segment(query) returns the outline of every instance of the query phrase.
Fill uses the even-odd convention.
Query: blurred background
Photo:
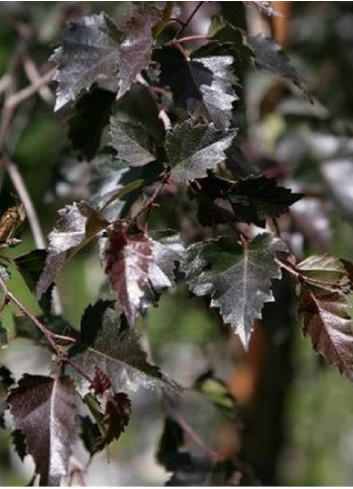
[[[263,321],[257,323],[249,354],[245,356],[237,339],[219,320],[202,299],[190,298],[186,288],[180,287],[163,296],[159,308],[150,310],[138,327],[147,332],[154,361],[180,383],[191,386],[198,377],[211,369],[227,386],[237,405],[235,421],[223,416],[206,397],[192,391],[186,395],[181,408],[192,425],[207,442],[229,457],[240,457],[243,463],[252,467],[254,483],[289,485],[353,485],[353,385],[333,368],[329,368],[314,352],[310,340],[304,338],[296,312],[295,292],[290,281],[285,278],[275,286],[276,303],[265,305]],[[284,48],[315,100],[312,104],[292,86],[273,75],[257,72],[245,74],[244,106],[238,109],[242,123],[243,151],[247,161],[295,190],[305,192],[307,197],[293,206],[290,215],[281,218],[280,225],[284,237],[300,259],[311,253],[329,252],[353,260],[353,2],[271,2],[284,15],[270,20],[255,9],[240,2],[209,2],[199,12],[190,28],[191,33],[206,33],[212,14],[219,12],[236,25],[254,34],[261,32],[273,35]],[[92,165],[77,161],[70,150],[66,129],[67,112],[53,113],[53,87],[20,105],[11,134],[10,150],[28,187],[46,234],[53,228],[57,209],[74,200],[85,198],[92,173]],[[133,415],[126,433],[104,453],[95,457],[84,476],[87,485],[163,485],[170,476],[154,459],[163,427],[163,414],[160,399],[153,393],[139,392],[133,396]],[[122,15],[129,2],[27,2],[0,2],[0,85],[17,44],[19,29],[28,29],[27,58],[43,74],[46,70],[46,64],[67,22],[79,16],[106,10],[116,20]],[[93,246],[78,255],[60,275],[59,286],[66,318],[78,329],[82,312],[89,303],[96,300],[105,284],[97,249]],[[45,350],[23,339],[17,339],[0,351],[0,361],[11,367],[17,378],[24,372],[46,373],[50,359]],[[26,485],[32,476],[32,462],[26,459],[24,467],[10,446],[10,430],[0,430],[0,485]],[[177,221],[176,206],[182,209],[184,231],[191,227],[193,206],[185,196],[174,201],[166,195],[164,209],[154,215],[155,227]],[[39,310],[21,278],[14,270],[10,289],[35,312]],[[0,215],[14,203],[10,180],[0,174]],[[18,255],[34,249],[33,239],[25,223],[21,246],[10,252]],[[14,309],[7,308],[1,319],[3,326],[12,331]],[[88,459],[81,446],[77,446],[77,465],[85,468]],[[198,2],[182,2],[179,7],[186,18]],[[29,73],[24,69],[22,84],[26,86]]]

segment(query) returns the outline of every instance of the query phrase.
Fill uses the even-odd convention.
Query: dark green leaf
[[[73,203],[58,211],[60,217],[54,229],[49,235],[49,250],[45,268],[41,275],[37,284],[36,291],[37,297],[41,296],[55,279],[65,262],[93,239],[104,229],[110,224],[86,202],[82,201]]]
[[[22,461],[23,461],[25,456],[28,454],[27,449],[25,436],[22,432],[22,431],[18,429],[14,429],[11,434],[12,442],[17,453],[21,460]]]
[[[72,114],[68,120],[68,137],[71,143],[71,147],[79,159],[84,159],[90,161],[96,154],[100,146],[101,136],[104,128],[108,121],[112,109],[112,105],[116,98],[114,93],[99,88],[95,88],[88,93],[83,94],[77,103]]]
[[[265,221],[267,216],[276,217],[284,213],[288,212],[289,206],[303,197],[303,194],[292,193],[291,190],[284,187],[277,186],[275,178],[269,178],[262,175],[258,176],[253,176],[240,180],[231,187],[224,197],[224,198],[230,202],[237,220],[255,224],[265,228]]]
[[[58,71],[54,79],[58,82],[55,110],[59,109],[71,101],[75,100],[82,90],[88,90],[95,81],[112,78],[117,71],[119,55],[119,46],[122,39],[122,35],[113,22],[106,14],[102,14],[83,17],[74,21],[64,35],[61,42],[62,46],[56,49],[50,60],[58,65]]]
[[[263,69],[280,76],[293,83],[307,94],[307,89],[290,63],[289,59],[285,54],[278,43],[276,43],[273,39],[262,34],[257,35],[249,38],[249,43],[255,54],[254,62],[258,68]]]
[[[202,125],[204,124],[193,125],[192,121],[188,120],[176,126],[172,131],[167,134],[166,143],[166,149],[169,160],[172,167],[172,179],[179,183],[203,177],[207,175],[207,170],[214,168],[225,159],[224,151],[229,147],[236,134],[236,130],[226,131],[216,131],[212,125]]]
[[[232,105],[237,99],[233,87],[237,81],[230,69],[234,61],[232,55],[220,55],[210,44],[193,52],[191,59],[186,59],[176,47],[166,47],[156,53],[156,59],[160,64],[161,69],[160,82],[165,86],[169,86],[173,93],[175,105],[186,109],[191,116],[197,118],[202,117],[205,121],[213,122],[216,129],[227,129],[231,123],[232,115]]]
[[[194,244],[187,249],[187,257],[183,264],[182,268],[191,289],[196,295],[212,295],[211,306],[220,308],[220,312],[225,323],[230,323],[233,329],[239,336],[244,346],[248,347],[253,327],[254,318],[261,318],[261,312],[264,302],[274,301],[271,289],[271,279],[281,278],[281,271],[274,258],[275,251],[284,251],[284,244],[279,240],[273,238],[268,232],[257,236],[243,247],[230,238],[225,237]]]
[[[152,240],[147,234],[143,233],[128,235],[122,230],[111,232],[109,246],[106,253],[107,258],[106,269],[112,289],[116,294],[130,324],[134,324],[138,313],[155,303],[161,291],[173,285],[174,279],[174,271],[175,262],[181,260],[184,249],[179,236],[170,237],[160,242]]]
[[[15,381],[11,372],[6,366],[0,363],[0,427],[4,428],[5,426],[4,418],[4,414],[7,408],[6,400],[8,393],[9,389],[15,382]]]
[[[140,385],[150,389],[160,387],[169,389],[174,386],[163,375],[157,367],[147,362],[146,354],[141,348],[138,337],[133,328],[129,327],[124,316],[120,316],[113,308],[112,302],[107,301],[100,301],[93,306],[88,306],[81,320],[81,335],[79,345],[75,346],[70,350],[70,354],[75,362],[79,364],[90,377],[94,379],[96,365],[110,378],[114,391],[119,391],[125,387],[135,390]],[[72,375],[77,381],[81,394],[85,395],[90,387],[88,381],[72,371]]]
[[[67,475],[71,448],[76,432],[76,424],[75,389],[73,383],[68,377],[62,377],[55,379],[48,377],[25,374],[19,382],[17,387],[12,389],[8,397],[8,401],[15,426],[22,431],[25,437],[28,453],[32,455],[36,466],[36,471],[40,478],[40,485],[49,486],[58,486],[63,476]]]
[[[80,416],[81,426],[81,431],[80,435],[84,445],[87,450],[91,456],[97,451],[97,447],[101,438],[101,432],[97,424],[98,423],[93,422],[89,416]]]
[[[156,159],[155,152],[152,141],[142,125],[138,125],[128,122],[124,122],[112,117],[110,128],[111,139],[113,148],[117,151],[117,157],[132,166],[142,166]]]

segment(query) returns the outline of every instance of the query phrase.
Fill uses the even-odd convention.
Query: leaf
[[[62,209],[58,211],[60,217],[53,231],[48,235],[49,243],[48,257],[45,268],[40,277],[36,289],[36,294],[38,298],[44,293],[55,279],[65,262],[96,237],[96,235],[106,228],[109,224],[105,219],[86,202],[82,201],[66,206]]]
[[[304,333],[311,338],[314,349],[324,357],[329,364],[337,366],[340,372],[353,381],[353,343],[352,320],[349,313],[350,307],[346,296],[341,293],[329,293],[317,295],[308,290],[301,300],[298,313],[302,315],[304,322]]]
[[[61,42],[62,46],[56,49],[50,60],[58,65],[58,70],[54,78],[58,82],[55,110],[58,110],[71,101],[75,100],[83,90],[88,90],[94,82],[116,76],[119,54],[119,46],[122,39],[122,35],[113,22],[105,13],[83,17],[74,21],[64,35]]]
[[[81,321],[81,333],[79,344],[71,348],[69,353],[73,360],[81,366],[88,376],[94,377],[97,365],[108,376],[115,391],[121,391],[125,386],[135,391],[139,385],[149,388],[157,388],[174,389],[174,385],[166,379],[157,367],[147,362],[146,353],[141,349],[138,337],[133,328],[129,327],[125,317],[114,311],[112,301],[99,301],[95,305],[87,307]],[[88,381],[72,371],[72,377],[77,379],[77,384],[81,394],[85,395],[90,387]]]
[[[71,452],[71,446],[75,438],[76,426],[75,388],[73,382],[67,377],[62,377],[55,379],[43,376],[25,374],[20,380],[16,388],[12,389],[8,397],[8,401],[15,426],[22,431],[26,439],[28,453],[32,455],[36,466],[36,471],[40,478],[40,485],[58,486],[63,476],[67,474],[69,459]]]
[[[22,462],[28,453],[27,451],[26,440],[24,435],[21,430],[17,429],[14,429],[11,434],[12,442],[17,453],[21,460]]]
[[[96,450],[100,450],[113,441],[118,440],[120,436],[124,431],[129,421],[131,413],[131,403],[127,395],[121,392],[109,396],[106,402],[104,416],[102,420],[102,423],[104,427],[104,432],[96,447]]]
[[[97,163],[93,170],[91,185],[91,202],[94,207],[103,212],[105,216],[111,219],[123,218],[126,217],[133,203],[140,197],[144,187],[149,181],[154,181],[163,170],[162,164],[151,163],[142,167],[128,167],[127,163],[108,153],[104,153],[97,159]]]
[[[255,318],[260,318],[263,304],[274,300],[271,290],[271,279],[281,278],[281,271],[274,259],[275,252],[284,250],[283,243],[266,232],[257,236],[243,247],[230,238],[224,237],[194,244],[187,249],[187,257],[181,266],[190,288],[197,296],[212,295],[211,306],[220,308],[220,313],[225,323],[230,323],[233,329],[239,336],[245,348],[248,348]]]
[[[275,42],[272,38],[268,37],[263,34],[259,34],[255,36],[249,37],[249,42],[251,47],[255,54],[254,63],[258,68],[269,71],[290,81],[305,93],[308,95],[307,89],[290,63],[289,59],[283,51],[279,44]]]
[[[300,272],[301,276],[304,277],[306,286],[310,286],[316,293],[331,292],[340,291],[348,293],[351,286],[350,280],[347,271],[345,262],[328,254],[323,255],[312,255],[303,261],[296,265],[296,269]]]
[[[252,7],[259,11],[261,13],[269,17],[273,16],[274,17],[283,17],[283,15],[271,6],[272,2],[270,1],[258,1],[260,0],[255,1],[251,0],[253,1],[244,1],[244,4],[248,6]]]
[[[81,431],[80,435],[84,445],[87,450],[91,456],[95,454],[97,450],[96,448],[101,438],[101,432],[97,424],[98,423],[93,422],[89,416],[80,416],[81,426]]]
[[[124,122],[112,117],[110,127],[110,134],[113,148],[117,151],[117,157],[132,166],[142,166],[156,159],[155,152],[152,140],[144,129],[142,125],[138,125],[128,122]]]
[[[216,167],[219,163],[225,159],[224,151],[229,147],[236,134],[236,130],[227,131],[216,131],[212,125],[205,125],[203,124],[193,125],[192,121],[188,120],[175,126],[173,130],[167,134],[165,147],[172,169],[171,175],[173,180],[179,183],[206,176],[208,170]]]
[[[193,118],[203,117],[207,122],[213,122],[216,129],[226,129],[230,126],[232,118],[232,104],[238,99],[233,88],[237,80],[231,72],[231,67],[234,61],[233,56],[217,53],[218,44],[214,47],[211,43],[193,52],[191,59],[186,59],[177,47],[166,47],[156,52],[156,59],[161,65],[160,83],[171,88],[175,105],[186,109]]]
[[[39,249],[17,257],[14,259],[14,263],[31,292],[34,291],[41,275],[45,267],[45,263],[47,258],[47,251]],[[50,314],[51,310],[51,296],[52,290],[49,288],[47,292],[40,298],[39,303],[41,308],[45,314]]]
[[[288,212],[289,206],[299,200],[304,194],[292,193],[290,189],[277,186],[275,178],[268,178],[262,175],[256,176],[251,176],[234,182],[221,178],[210,173],[207,178],[198,180],[199,191],[196,195],[200,202],[200,209],[203,225],[211,225],[210,217],[214,214],[217,222],[227,222],[222,219],[224,214],[229,220],[235,220],[249,223],[253,223],[258,226],[265,227],[267,216],[276,217],[283,213]],[[232,215],[226,208],[216,207],[215,199],[220,199],[231,204],[234,214]]]
[[[120,46],[119,74],[119,88],[117,98],[121,98],[129,89],[131,85],[135,80],[137,76],[142,71],[147,68],[150,63],[153,43],[152,29],[162,17],[162,12],[153,6],[146,4],[134,11],[131,20],[126,23],[121,29],[124,35],[124,39]]]
[[[284,213],[288,212],[290,206],[304,196],[299,193],[292,193],[291,190],[284,187],[277,186],[276,179],[266,177],[261,175],[259,176],[252,176],[245,179],[241,179],[231,187],[224,198],[230,202],[237,220],[255,224],[258,226],[265,227],[265,221],[267,216],[276,217]]]
[[[0,363],[0,427],[5,428],[5,423],[4,416],[7,406],[6,400],[8,393],[9,389],[15,382],[15,381],[11,372],[6,366]]]
[[[251,64],[254,53],[249,44],[246,32],[241,29],[234,26],[220,15],[214,15],[212,18],[207,34],[208,38],[219,43],[222,47],[227,49],[229,54],[234,58],[236,71],[237,75],[242,77]]]
[[[172,286],[174,281],[174,275],[173,271],[175,262],[181,259],[184,250],[178,235],[166,240],[159,242],[153,240],[145,233],[141,233],[129,235],[122,230],[118,230],[111,233],[109,245],[106,254],[107,259],[105,272],[109,275],[111,287],[116,294],[130,324],[133,325],[139,312],[145,309],[155,302],[160,292],[165,289]]]
[[[95,156],[100,146],[101,137],[104,127],[108,123],[113,104],[115,100],[115,94],[109,91],[97,88],[95,88],[88,93],[85,93],[78,101],[73,112],[68,120],[68,136],[72,148],[78,159],[89,161]]]

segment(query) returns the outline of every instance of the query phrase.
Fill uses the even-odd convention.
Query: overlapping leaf
[[[142,166],[156,159],[153,143],[150,137],[145,130],[142,125],[137,125],[130,122],[124,122],[112,117],[110,127],[111,140],[113,148],[117,151],[117,157],[132,166]]]
[[[138,337],[133,328],[129,326],[124,315],[119,316],[113,308],[113,304],[108,301],[100,301],[93,306],[88,306],[81,320],[81,333],[79,343],[70,350],[70,354],[75,362],[79,364],[90,377],[94,378],[97,365],[105,373],[110,380],[115,391],[119,391],[125,387],[135,391],[140,385],[146,388],[161,388],[172,389],[173,385],[166,379],[157,367],[147,362],[146,354],[141,348]],[[89,382],[76,374],[73,370],[71,375],[77,380],[79,390],[82,395],[86,394],[90,387]]]
[[[137,75],[147,68],[150,62],[153,44],[152,28],[158,23],[162,16],[162,12],[153,6],[146,4],[134,11],[132,18],[121,28],[124,38],[120,46],[119,75],[119,88],[117,96],[119,98],[125,94],[135,80]]]
[[[234,60],[232,56],[225,54],[219,54],[212,43],[193,52],[191,59],[186,59],[176,47],[166,47],[156,53],[156,59],[160,64],[161,70],[160,81],[164,86],[168,86],[172,89],[175,106],[186,108],[190,115],[196,118],[200,117],[209,122],[213,122],[216,129],[227,129],[231,123],[232,113],[232,104],[238,99],[233,88],[237,80],[230,70]]]
[[[83,440],[87,447],[91,455],[103,449],[112,442],[119,439],[128,424],[131,413],[131,403],[129,398],[124,392],[113,393],[106,391],[103,406],[90,394],[86,395],[84,399],[97,423],[93,423],[90,418],[86,417],[82,419],[83,435]]]
[[[191,290],[197,295],[212,295],[211,307],[218,307],[225,323],[230,323],[234,330],[239,336],[244,346],[248,347],[253,327],[254,319],[261,317],[261,312],[264,302],[274,301],[271,289],[271,279],[281,278],[281,272],[274,258],[275,251],[284,251],[284,245],[280,240],[274,239],[268,232],[257,236],[245,246],[240,245],[230,238],[225,237],[194,244],[187,249],[187,257],[182,267]]]
[[[106,14],[102,14],[83,17],[72,23],[62,38],[62,46],[56,49],[50,60],[58,65],[58,70],[54,79],[58,82],[55,110],[59,109],[71,101],[75,100],[82,90],[88,90],[95,81],[115,77],[119,56],[119,46],[123,37],[111,19]]]
[[[171,175],[173,180],[181,183],[190,180],[203,177],[207,175],[207,170],[214,168],[225,159],[224,151],[230,146],[232,141],[236,134],[236,130],[224,131],[216,131],[212,125],[205,125],[203,124],[193,125],[192,121],[188,120],[180,124],[176,125],[172,131],[168,133],[166,140],[166,150],[172,169]]]
[[[107,227],[109,223],[86,202],[82,201],[67,206],[59,211],[60,219],[56,222],[56,226],[49,236],[49,250],[45,268],[41,275],[37,284],[36,291],[37,296],[40,297],[48,288],[55,279],[64,264],[66,260],[70,258],[93,239],[95,238],[97,234]]]
[[[307,94],[307,89],[299,77],[296,71],[292,66],[289,59],[283,51],[278,43],[271,38],[262,34],[259,34],[255,36],[249,37],[249,42],[251,47],[254,52],[255,56],[254,60],[255,64],[258,68],[263,69],[280,76],[293,83]]]
[[[71,447],[75,437],[76,429],[76,422],[75,391],[74,385],[68,377],[63,377],[55,379],[43,376],[36,376],[25,374],[19,382],[17,387],[11,390],[8,401],[16,428],[21,430],[25,436],[28,453],[32,454],[35,464],[37,473],[40,477],[40,484],[46,486],[58,486],[63,476],[67,474]]]
[[[303,317],[304,323],[304,333],[311,338],[315,350],[323,356],[332,365],[337,366],[341,373],[349,378],[353,383],[353,341],[352,320],[350,314],[350,307],[347,298],[343,293],[331,293],[315,295],[312,291],[308,291],[301,300],[299,311]]]
[[[212,214],[222,222],[223,214],[232,219],[249,223],[253,223],[264,228],[266,217],[276,217],[288,211],[290,205],[294,203],[302,197],[302,194],[296,193],[292,193],[291,190],[284,187],[277,186],[275,179],[266,177],[262,175],[257,176],[253,176],[233,182],[211,174],[205,179],[199,180],[200,191],[197,196],[200,201],[202,222],[209,226],[210,220],[206,218],[208,213],[212,218]],[[233,210],[233,216],[225,209],[216,206],[215,199],[221,199],[230,203]]]
[[[173,285],[173,270],[176,261],[180,261],[183,254],[183,247],[179,236],[173,236],[159,242],[155,241],[145,233],[129,235],[120,230],[112,233],[110,237],[110,242],[107,254],[106,272],[109,276],[111,287],[115,292],[130,324],[134,324],[138,313],[154,303],[160,292]]]
[[[321,294],[323,291],[332,292],[337,292],[348,293],[350,289],[351,285],[350,279],[346,267],[349,267],[350,262],[345,262],[331,255],[326,254],[324,255],[312,255],[303,261],[297,264],[296,268],[304,278],[306,286],[310,286],[314,292]]]

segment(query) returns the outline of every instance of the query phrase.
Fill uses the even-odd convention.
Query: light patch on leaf
[[[56,223],[54,230],[49,235],[49,247],[46,265],[38,281],[36,292],[37,297],[41,297],[55,279],[66,261],[79,251],[84,246],[90,242],[99,233],[110,224],[86,202],[82,201],[69,205],[58,211],[60,217]]]

